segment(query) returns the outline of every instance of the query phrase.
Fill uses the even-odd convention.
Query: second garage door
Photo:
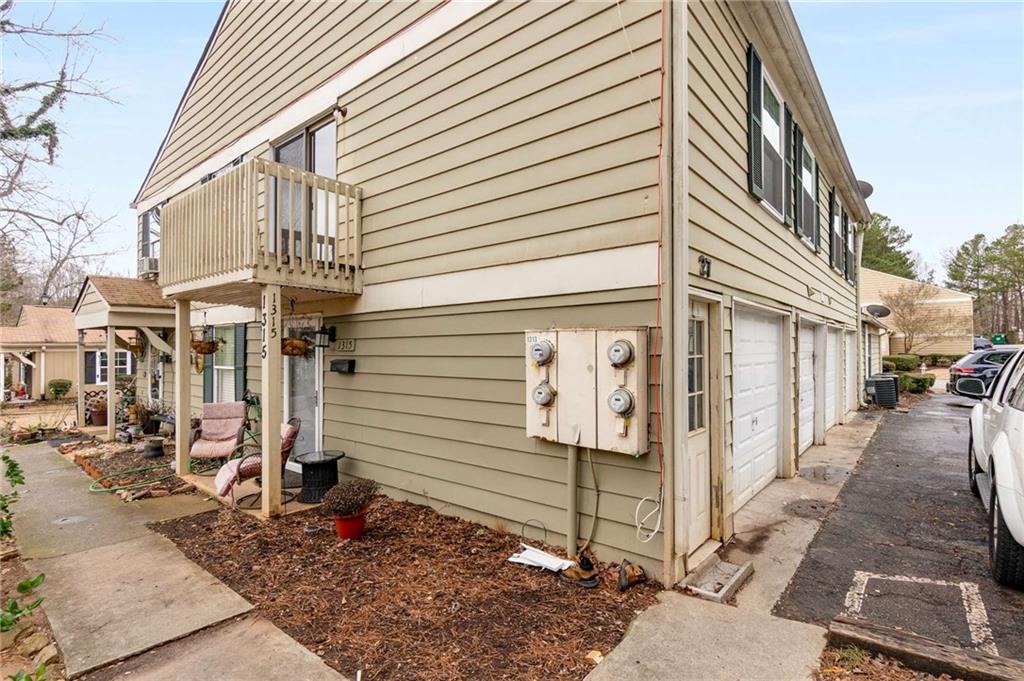
[[[799,331],[799,449],[801,453],[813,444],[814,434],[815,400],[814,345],[814,327],[803,323]]]
[[[830,428],[838,422],[838,386],[839,370],[841,355],[839,350],[840,340],[840,330],[829,328],[826,337],[825,392],[825,413],[826,429]]]
[[[735,319],[733,358],[733,457],[734,509],[738,509],[776,477],[778,469],[781,390],[782,342],[780,317],[747,309],[737,309]]]

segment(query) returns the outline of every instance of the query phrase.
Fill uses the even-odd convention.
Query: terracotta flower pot
[[[91,412],[92,426],[107,426],[107,413],[106,408],[102,409],[93,409]]]
[[[358,539],[362,534],[364,530],[367,510],[364,510],[352,516],[334,516],[334,521],[337,534],[340,539]]]

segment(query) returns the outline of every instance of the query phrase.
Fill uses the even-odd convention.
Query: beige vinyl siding
[[[432,505],[439,510],[493,523],[499,519],[513,533],[528,519],[540,520],[548,529],[548,540],[559,545],[564,539],[566,498],[566,446],[528,438],[525,432],[524,329],[552,327],[647,326],[654,324],[655,290],[645,288],[595,293],[366,314],[327,319],[326,324],[337,326],[338,336],[357,340],[354,355],[329,352],[325,360],[349,355],[356,358],[356,374],[325,374],[325,447],[342,449],[348,454],[341,468],[346,474],[370,477],[380,481],[390,495]],[[639,498],[657,494],[657,455],[653,452],[638,458],[603,452],[593,452],[601,494],[595,542],[599,554],[607,558],[629,557],[654,569],[661,554],[661,536],[648,544],[637,542],[632,518]],[[580,532],[586,537],[594,504],[594,487],[585,455],[580,452]]]
[[[348,112],[339,130],[339,178],[363,187],[365,284],[375,283],[649,242],[657,238],[656,202],[660,5],[628,2],[621,6],[625,35],[613,3],[552,3],[496,4],[339,100]]]
[[[738,297],[791,315],[782,337],[793,353],[797,347],[797,315],[854,327],[857,321],[855,288],[830,266],[828,197],[833,180],[821,169],[819,201],[820,238],[817,252],[748,193],[747,172],[747,46],[751,39],[727,2],[692,2],[688,4],[689,210],[690,228],[689,259],[690,284],[723,295],[724,330],[724,426],[725,456],[723,482],[726,538],[732,534],[733,487],[732,420],[732,319]],[[796,448],[796,398],[780,403],[779,427],[790,431],[791,448]],[[791,397],[795,394],[797,362],[792,356],[783,365]],[[703,254],[712,260],[712,277],[699,277],[699,259]],[[766,72],[773,74],[771,55],[760,49]],[[819,142],[805,131],[808,146],[817,158]],[[797,94],[781,90],[782,99],[789,101]],[[784,460],[795,453],[783,452]]]
[[[81,303],[76,310],[76,316],[84,316],[92,314],[101,313],[108,310],[108,306],[94,286],[90,283],[83,295]]]
[[[869,331],[868,338],[870,345],[870,355],[871,359],[870,374],[880,373],[882,370],[882,346],[880,336],[875,332]]]
[[[232,0],[212,46],[182,104],[180,115],[141,193],[142,200],[263,121],[269,119],[294,101],[343,69],[355,59],[416,21],[434,7],[437,2],[276,2],[272,4]]]

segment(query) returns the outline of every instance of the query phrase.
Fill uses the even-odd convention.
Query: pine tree
[[[872,213],[872,218],[864,233],[862,264],[867,268],[911,279],[919,279],[914,255],[907,246],[912,236],[899,226],[892,223],[889,217],[878,213]]]

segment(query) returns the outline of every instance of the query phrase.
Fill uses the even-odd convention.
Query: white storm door
[[[709,377],[707,356],[708,340],[708,304],[693,302],[691,306],[692,315],[688,323],[687,378],[688,423],[687,456],[689,461],[688,522],[687,546],[690,554],[711,537],[711,476],[709,410]]]
[[[838,423],[838,392],[839,360],[841,356],[839,350],[840,331],[836,329],[828,328],[826,335],[825,381],[825,426],[826,430]]]
[[[733,456],[734,510],[737,510],[774,479],[778,473],[780,407],[781,403],[782,329],[780,317],[757,311],[738,308],[735,315],[733,358]]]
[[[800,454],[812,445],[814,438],[815,388],[814,353],[814,327],[803,323],[800,327],[798,340],[799,346],[799,450]]]
[[[297,417],[301,420],[299,434],[296,440],[292,456],[322,449],[322,388],[323,374],[322,367],[323,357],[321,348],[311,348],[304,356],[283,356],[284,390],[284,414],[286,420]],[[298,336],[312,339],[320,324],[319,318],[299,317],[284,320],[285,336]],[[286,464],[290,470],[300,471],[299,465],[290,461]]]

